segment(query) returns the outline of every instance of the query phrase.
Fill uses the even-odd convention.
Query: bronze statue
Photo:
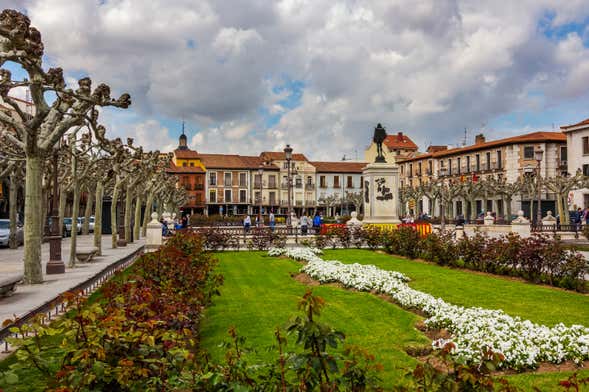
[[[383,154],[382,145],[387,135],[385,130],[380,123],[379,123],[375,129],[374,131],[373,142],[376,143],[377,147],[377,155],[375,161],[375,163],[386,163],[386,161]]]

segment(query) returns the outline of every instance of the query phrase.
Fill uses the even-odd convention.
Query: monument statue
[[[387,135],[385,130],[380,123],[379,123],[375,129],[374,131],[373,142],[376,144],[377,148],[377,155],[375,161],[375,163],[386,163],[386,161],[383,154],[382,145]]]

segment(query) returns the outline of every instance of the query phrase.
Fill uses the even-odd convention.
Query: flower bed
[[[316,251],[304,249],[273,249],[269,255],[283,255],[308,262],[301,270],[321,282],[339,282],[350,288],[366,291],[373,291],[390,295],[404,308],[420,310],[428,316],[424,323],[431,329],[447,329],[452,335],[450,339],[440,339],[433,342],[435,348],[443,347],[447,342],[453,342],[455,346],[453,354],[458,361],[469,363],[481,362],[484,350],[488,348],[505,356],[500,366],[519,369],[534,367],[540,362],[558,363],[569,360],[579,363],[589,358],[589,328],[580,325],[566,326],[560,323],[552,328],[516,317],[512,317],[499,310],[491,310],[474,307],[468,308],[447,303],[440,298],[410,288],[406,283],[409,279],[400,273],[382,270],[372,265],[344,264],[338,261],[325,261],[318,257]]]

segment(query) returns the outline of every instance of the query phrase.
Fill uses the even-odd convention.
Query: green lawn
[[[510,279],[443,267],[430,263],[414,261],[366,250],[351,249],[347,250],[329,250],[325,252],[324,259],[336,259],[346,263],[372,264],[384,269],[402,272],[411,278],[410,287],[440,297],[450,303],[466,306],[477,306],[490,309],[502,309],[508,314],[551,326],[563,321],[566,325],[577,324],[589,326],[589,296],[577,293]]]
[[[213,360],[222,360],[224,351],[217,346],[228,338],[227,331],[230,326],[235,326],[239,334],[246,337],[248,345],[255,348],[254,360],[269,360],[275,357],[275,352],[269,352],[265,349],[272,344],[275,327],[284,325],[290,317],[297,314],[297,303],[307,288],[289,275],[300,270],[300,264],[289,260],[270,258],[259,252],[229,252],[217,254],[220,260],[220,272],[225,276],[225,282],[221,289],[221,296],[214,299],[215,305],[207,309],[202,330],[202,346],[211,353]],[[406,354],[402,348],[408,345],[427,344],[428,339],[413,327],[420,317],[367,293],[352,292],[334,287],[322,286],[313,288],[314,293],[324,298],[327,304],[321,318],[323,322],[328,323],[346,334],[346,343],[359,345],[375,355],[387,370],[383,375],[389,386],[415,364],[415,360]]]
[[[288,319],[297,313],[296,304],[306,287],[290,276],[301,268],[295,261],[267,257],[263,252],[229,252],[217,254],[220,260],[219,270],[226,278],[219,297],[215,298],[215,304],[206,311],[202,332],[202,344],[212,355],[213,360],[221,360],[224,351],[217,346],[226,339],[229,326],[235,326],[239,334],[246,337],[248,344],[257,349],[252,360],[269,360],[275,356],[265,349],[273,343],[273,332],[276,326],[283,326]],[[331,250],[326,252],[325,259],[337,259],[343,262],[359,262],[402,272],[412,278],[411,287],[442,297],[449,302],[462,305],[504,309],[507,313],[549,325],[562,321],[567,324],[578,323],[589,325],[589,296],[519,282],[441,267],[436,265],[411,261],[365,250]],[[325,298],[328,304],[321,319],[346,333],[346,342],[359,345],[375,355],[385,369],[383,376],[386,387],[398,383],[401,375],[415,364],[414,359],[405,354],[403,347],[427,342],[426,338],[414,328],[417,316],[370,294],[349,291],[329,286],[313,287],[314,292]],[[569,373],[522,374],[508,377],[518,385],[529,391],[534,385],[544,391],[557,390],[558,381],[568,377]],[[589,377],[589,371],[585,370],[580,373]]]

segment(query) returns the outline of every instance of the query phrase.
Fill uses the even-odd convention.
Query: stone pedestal
[[[463,237],[464,239],[464,226],[456,226],[455,230],[456,236],[456,240],[461,240]]]
[[[153,212],[151,215],[152,220],[148,223],[147,228],[145,242],[145,252],[152,252],[157,250],[162,244],[162,224],[157,220],[158,216],[157,212]]]
[[[524,213],[521,209],[518,212],[518,217],[511,222],[511,228],[512,232],[517,234],[523,237],[529,237],[531,234],[530,221],[524,217]]]
[[[557,222],[556,218],[552,215],[552,211],[547,211],[547,215],[542,219],[542,225],[545,226],[556,226]]]
[[[490,211],[489,210],[486,214],[486,215],[484,218],[484,225],[493,225],[495,222],[495,220]]]
[[[393,163],[371,163],[366,166],[363,171],[364,207],[364,218],[363,223],[368,224],[397,224],[401,223],[398,217],[398,209],[399,203],[398,199],[399,191],[399,169],[397,165]]]

